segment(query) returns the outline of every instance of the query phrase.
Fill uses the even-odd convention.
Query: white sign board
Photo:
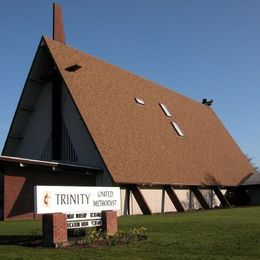
[[[86,187],[78,186],[35,186],[35,192],[34,196],[35,204],[35,213],[39,214],[52,213],[64,213],[87,212],[100,212],[106,210],[120,210],[120,191],[119,187],[94,187],[84,186]]]

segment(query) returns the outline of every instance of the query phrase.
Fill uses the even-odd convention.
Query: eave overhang
[[[54,172],[68,172],[77,174],[92,175],[102,174],[103,173],[103,169],[96,167],[81,165],[77,165],[63,162],[49,161],[45,161],[29,159],[16,157],[6,156],[0,156],[0,164],[1,168],[4,166],[9,165],[24,168],[37,168],[46,169],[50,170]]]

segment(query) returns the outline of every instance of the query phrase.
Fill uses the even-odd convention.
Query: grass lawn
[[[91,249],[93,248],[79,249],[64,249],[34,248],[16,244],[19,239],[29,239],[37,234],[41,234],[41,222],[37,221],[20,221],[0,222],[0,259],[95,259],[99,258],[106,259],[200,259],[260,259],[260,207],[248,207],[246,208],[238,208],[201,211],[190,213],[171,214],[147,216],[128,216],[119,218],[119,229],[123,231],[128,231],[133,228],[143,226],[147,228],[146,234],[149,238],[144,241],[130,243],[129,245],[118,245],[107,248]]]

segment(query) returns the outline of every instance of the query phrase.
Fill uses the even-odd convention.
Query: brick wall
[[[47,170],[39,168],[26,168],[11,166],[5,166],[4,185],[4,219],[29,219],[40,218],[33,213],[34,209],[34,186],[36,185],[79,186],[95,186],[95,176],[87,176],[58,171]]]
[[[115,211],[102,211],[102,231],[105,232],[110,235],[114,235],[118,230],[117,216],[117,212]]]
[[[59,213],[57,214],[44,214],[43,217],[42,221],[43,243],[45,246],[51,246],[66,242],[68,241],[67,230],[67,225],[66,214],[63,214]]]

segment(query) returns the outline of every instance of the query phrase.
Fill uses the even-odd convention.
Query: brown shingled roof
[[[217,184],[227,186],[231,186],[239,184],[241,180],[254,171],[248,161],[230,135],[219,120],[211,108],[154,83],[92,57],[82,52],[47,38],[44,38],[52,56],[91,135],[113,179],[117,183],[159,184],[206,185]],[[184,133],[184,137],[178,136],[171,124],[172,121],[176,122]],[[166,116],[158,103],[164,103],[172,114],[172,118]],[[82,67],[75,72],[70,72],[65,69],[76,64]],[[135,102],[135,98],[143,99],[146,105],[140,105]]]

